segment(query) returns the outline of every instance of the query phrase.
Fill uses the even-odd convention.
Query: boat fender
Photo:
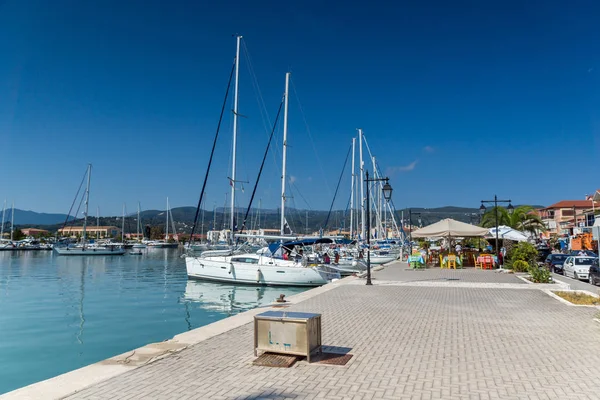
[[[232,262],[230,262],[229,270],[228,273],[231,274],[233,272],[234,266]]]
[[[256,277],[256,281],[259,282],[260,282],[261,270],[259,269],[261,268],[257,269]]]

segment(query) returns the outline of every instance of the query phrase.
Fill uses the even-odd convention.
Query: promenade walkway
[[[600,325],[592,319],[598,309],[568,306],[512,275],[480,270],[407,270],[406,263],[396,263],[374,274],[374,286],[364,286],[364,279],[350,278],[328,290],[318,289],[319,294],[291,306],[287,310],[323,313],[323,344],[348,349],[353,356],[346,366],[311,365],[302,360],[290,369],[253,366],[253,325],[247,323],[161,359],[91,386],[72,395],[69,399],[363,399],[598,399],[600,391]]]

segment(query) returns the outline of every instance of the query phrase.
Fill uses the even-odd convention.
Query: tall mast
[[[201,229],[201,234],[200,241],[202,244],[202,236],[204,233],[204,219],[205,213],[204,206],[201,205],[202,209],[202,215],[201,220],[202,218]],[[190,245],[193,241],[193,239],[194,238],[190,237]],[[206,199],[205,197],[203,200],[203,204],[205,205]]]
[[[137,220],[137,227],[136,238],[139,242],[140,240],[139,236],[140,234],[140,224],[141,226],[140,217],[140,204],[138,200]]]
[[[168,240],[169,226],[169,200],[167,196],[167,202],[166,219],[166,227],[165,242],[169,241]]]
[[[13,240],[14,226],[14,200],[12,203],[12,208],[11,225],[11,234],[10,238],[11,242]]]
[[[0,239],[1,239],[5,238],[3,236],[4,230],[5,216],[6,204],[6,200],[4,200],[4,202],[2,214],[2,222],[0,230]]]
[[[375,202],[375,216],[377,224],[376,223],[377,229],[377,239],[380,239],[381,231],[381,195],[382,191],[377,189],[379,189],[379,183],[375,181],[373,187],[376,191],[377,197],[374,197]],[[376,166],[376,160],[374,156],[372,157],[373,173],[374,178],[379,178],[378,172]]]
[[[286,172],[287,150],[287,140],[288,118],[288,98],[289,82],[290,72],[287,71],[285,81],[285,92],[284,96],[285,100],[284,107],[284,114],[283,137],[283,145],[282,178],[281,206],[281,217],[280,232],[283,236],[285,225],[285,206],[286,196],[285,192],[286,182]]]
[[[361,240],[365,240],[365,214],[364,201],[365,203],[364,196],[364,173],[363,150],[363,136],[362,129],[358,129],[359,133],[359,153],[360,161],[359,165],[360,171],[360,186],[361,208]]]
[[[84,219],[82,235],[83,237],[83,245],[85,249],[86,238],[87,220],[89,204],[89,194],[91,178],[91,175],[92,163],[88,164],[88,172],[87,181],[86,192],[85,197],[86,195],[85,204]]]
[[[124,245],[125,243],[125,231],[124,233],[125,225],[125,203],[123,203],[122,220],[122,230],[121,241]]]
[[[354,193],[355,171],[355,144],[356,138],[352,138],[352,158],[351,181],[351,196],[350,203],[351,201],[350,208],[350,240],[354,237],[353,225],[354,219],[353,220],[354,208]]]
[[[97,206],[97,240],[99,237],[99,206]]]
[[[235,207],[235,196],[236,174],[236,155],[237,135],[238,113],[238,100],[239,78],[239,64],[240,44],[242,36],[237,36],[237,42],[235,64],[235,78],[234,101],[234,105],[233,114],[234,112],[233,127],[232,171],[231,180],[231,214],[230,218],[231,240],[233,242],[235,224],[235,215],[234,211]]]
[[[216,223],[216,202],[214,202],[213,209],[213,232],[217,230]],[[211,242],[212,241],[214,241],[214,237],[213,235]],[[214,233],[212,234],[214,235]]]

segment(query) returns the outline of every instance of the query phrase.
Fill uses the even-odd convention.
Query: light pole
[[[410,210],[409,208],[409,258],[412,254],[412,214],[417,215],[420,217],[421,215],[421,213],[413,213],[411,208]],[[419,219],[419,224],[420,222],[420,218]]]
[[[499,257],[500,248],[499,250],[498,228],[499,224],[498,217],[498,203],[508,203],[507,209],[509,214],[513,214],[514,208],[511,203],[511,200],[499,200],[495,194],[494,200],[481,200],[480,213],[482,217],[486,210],[485,203],[494,204],[495,215],[496,237],[496,242],[495,240],[496,247],[496,253],[498,264],[500,259]]]
[[[391,198],[392,193],[393,189],[389,183],[389,178],[377,178],[369,179],[368,171],[366,171],[366,201],[367,205],[366,209],[367,231],[366,235],[367,239],[367,280],[366,285],[372,285],[371,279],[370,256],[370,232],[371,228],[370,223],[370,210],[369,187],[369,183],[374,182],[385,181],[385,184],[382,189],[384,198],[388,203]]]

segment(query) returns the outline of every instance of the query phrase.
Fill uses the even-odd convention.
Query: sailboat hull
[[[82,248],[68,248],[70,247],[56,248],[55,246],[54,250],[57,254],[61,255],[70,256],[116,256],[125,254],[125,250],[120,248]]]
[[[333,279],[339,279],[340,275],[336,271],[328,270],[318,267],[293,267],[281,265],[266,265],[231,262],[229,257],[214,257],[215,259],[196,257],[186,257],[187,274],[189,278],[194,279],[242,284],[276,286],[303,286],[312,287],[324,285]]]

